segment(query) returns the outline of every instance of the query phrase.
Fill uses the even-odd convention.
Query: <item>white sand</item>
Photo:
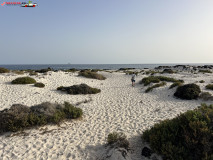
[[[106,140],[107,135],[113,131],[124,132],[127,136],[132,150],[131,154],[131,158],[135,160],[141,160],[141,152],[142,146],[141,135],[143,131],[161,120],[174,117],[181,113],[195,108],[201,104],[202,100],[189,100],[191,101],[177,99],[173,97],[175,89],[168,89],[171,83],[167,83],[166,87],[158,88],[149,93],[144,93],[144,90],[148,87],[144,87],[137,82],[147,75],[139,75],[136,81],[137,83],[135,87],[131,87],[130,76],[120,73],[114,73],[100,72],[108,78],[103,81],[84,78],[72,73],[67,74],[63,72],[48,72],[48,75],[33,76],[38,82],[42,82],[46,85],[45,88],[37,88],[32,85],[14,85],[10,84],[13,79],[24,75],[0,74],[0,110],[8,108],[13,104],[21,103],[30,106],[44,102],[56,102],[61,103],[67,101],[73,104],[92,98],[92,102],[83,103],[78,106],[83,109],[84,115],[83,120],[78,121],[66,122],[60,126],[43,126],[45,127],[24,131],[30,135],[11,136],[9,133],[0,136],[0,159],[4,160],[11,159],[20,160],[45,159],[51,159],[64,160],[62,159],[89,160],[98,159],[102,153]],[[69,86],[82,83],[85,83],[93,87],[101,88],[101,93],[93,95],[70,95],[57,91],[56,88],[60,86]],[[212,78],[211,74],[200,74],[183,73],[170,75],[164,74],[164,76],[174,77],[178,79],[183,79],[186,84],[205,79],[205,83],[198,83],[201,87],[202,91],[205,91],[205,85],[211,82]],[[42,134],[45,128],[50,132]],[[207,102],[209,105],[211,102]]]

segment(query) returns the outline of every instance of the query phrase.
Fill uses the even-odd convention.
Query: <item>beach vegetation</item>
[[[213,97],[211,93],[207,92],[201,92],[201,95],[200,93],[199,98],[205,101],[212,100],[213,100]]]
[[[64,102],[64,104],[57,104],[46,102],[41,104],[30,107],[19,104],[13,105],[10,109],[6,109],[2,111],[0,111],[0,133],[11,131],[13,132],[22,130],[36,126],[40,126],[48,124],[58,124],[64,120],[81,118],[83,114],[83,112],[81,109],[74,106],[67,102]]]
[[[197,72],[206,73],[212,73],[212,71],[208,70],[200,70]]]
[[[196,99],[198,98],[200,93],[201,93],[201,90],[199,86],[195,84],[187,84],[185,85],[179,86],[174,94],[174,96],[180,98],[180,99],[184,99],[189,100]]]
[[[204,80],[200,80],[199,83],[205,83],[205,81]]]
[[[17,70],[13,70],[12,72],[19,75],[23,75],[24,73],[24,71]]]
[[[177,117],[170,120],[168,119],[160,122],[144,132],[143,131],[142,138],[144,141],[149,143],[152,150],[156,153],[162,155],[163,159],[178,160],[212,160],[213,156],[213,115],[213,105],[202,104],[201,106],[196,109],[187,112],[179,115]]]
[[[129,149],[129,145],[130,145],[129,141],[127,139],[125,134],[121,132],[117,133],[119,132],[112,132],[114,133],[110,133],[107,138],[107,141],[108,145],[112,146],[116,146],[120,148],[125,148],[127,150]]]
[[[213,84],[209,84],[205,86],[206,89],[213,90]]]
[[[171,89],[175,87],[178,87],[183,85],[183,83],[179,81],[175,82],[168,88]]]
[[[160,81],[173,82],[183,82],[181,83],[185,82],[182,80],[178,80],[173,78],[162,76],[148,76],[150,77],[146,77],[142,79],[139,83],[141,84],[145,84],[143,85],[146,86],[152,83],[159,83]]]
[[[8,69],[4,68],[1,67],[0,69],[0,73],[9,73],[10,71]]]
[[[35,87],[44,88],[45,86],[45,84],[41,83],[35,83],[34,85]]]
[[[147,93],[151,91],[155,88],[161,87],[166,85],[166,82],[163,82],[159,83],[147,88],[145,91]]]
[[[161,72],[163,73],[167,73],[170,74],[177,73],[171,69],[165,69]]]
[[[80,76],[82,76],[88,78],[96,79],[100,80],[104,80],[107,78],[102,75],[95,72],[87,71],[85,71],[81,72],[80,70],[79,75]]]
[[[21,77],[17,78],[10,83],[14,84],[32,84],[36,83],[36,80],[30,77]]]
[[[34,76],[38,75],[38,73],[34,71],[30,71],[29,74],[30,76]]]
[[[48,73],[46,72],[51,71],[53,70],[49,67],[45,69],[36,70],[35,72],[42,73]]]
[[[61,86],[57,88],[57,90],[64,91],[69,94],[75,95],[78,94],[93,94],[100,93],[101,91],[100,89],[94,88],[91,87],[85,84],[81,84],[79,85],[75,85],[68,87]]]

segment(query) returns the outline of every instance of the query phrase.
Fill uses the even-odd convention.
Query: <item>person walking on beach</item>
[[[133,72],[131,80],[132,81],[132,85],[134,88],[135,84],[136,74]]]

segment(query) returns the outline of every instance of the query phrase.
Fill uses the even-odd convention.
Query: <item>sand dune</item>
[[[141,153],[142,145],[141,136],[142,132],[156,123],[162,120],[175,117],[180,113],[197,107],[203,101],[199,100],[189,100],[191,101],[177,99],[173,97],[175,89],[169,89],[171,83],[167,83],[166,87],[158,88],[148,93],[144,93],[146,87],[137,83],[147,75],[141,75],[137,76],[135,87],[131,87],[131,77],[122,73],[113,73],[101,72],[107,79],[103,81],[85,78],[83,77],[78,77],[76,73],[68,73],[60,72],[48,72],[48,75],[33,76],[37,81],[46,84],[45,88],[37,88],[32,85],[13,85],[9,83],[14,79],[21,75],[3,74],[0,75],[0,110],[8,108],[13,104],[21,103],[30,106],[44,102],[55,102],[62,103],[65,101],[75,104],[82,101],[92,99],[92,101],[85,103],[81,103],[78,107],[82,108],[84,113],[83,119],[66,122],[59,126],[46,126],[25,131],[27,135],[22,134],[18,136],[8,133],[0,136],[0,159],[6,160],[9,159],[23,160],[36,159],[67,159],[84,160],[89,159],[93,160],[100,158],[105,144],[107,135],[112,131],[124,132],[130,142],[131,152],[131,158],[134,160],[142,160]],[[93,95],[70,95],[57,91],[56,88],[60,86],[69,86],[82,83],[85,83],[93,87],[101,89],[101,93]],[[193,83],[200,80],[205,80],[205,83],[199,83],[203,92],[205,89],[205,85],[211,82],[212,78],[209,74],[195,74],[181,72],[183,73],[170,75],[164,74],[166,76],[182,79],[187,83]],[[211,90],[207,92],[213,93]],[[207,104],[211,103],[210,100]]]

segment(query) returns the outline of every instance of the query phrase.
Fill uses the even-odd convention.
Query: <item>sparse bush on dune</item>
[[[164,69],[162,73],[166,73],[170,74],[177,73],[171,69]]]
[[[125,71],[123,72],[127,74],[125,75],[132,75],[134,73],[136,75],[138,75],[139,72],[129,71]]]
[[[200,87],[198,85],[194,84],[185,84],[187,85],[179,86],[174,94],[174,96],[180,98],[180,99],[184,99],[189,100],[196,99],[198,98],[200,93],[201,93]]]
[[[74,68],[70,68],[72,69],[63,70],[66,72],[72,72],[73,73],[78,71],[80,71]]]
[[[34,71],[30,71],[29,74],[30,76],[34,76],[38,75],[38,73]]]
[[[12,72],[19,75],[23,75],[24,73],[24,71],[17,70],[13,70]]]
[[[175,87],[178,87],[183,85],[183,83],[179,81],[175,82],[168,88],[171,89]]]
[[[14,84],[32,84],[36,83],[36,80],[30,77],[19,77],[21,78],[17,78],[10,83]]]
[[[110,133],[107,138],[108,145],[115,146],[121,148],[125,148],[127,151],[129,148],[129,142],[126,138],[126,135],[125,134],[121,132],[122,133],[114,132],[112,133]]]
[[[182,83],[185,81],[181,80],[177,80],[173,78],[162,76],[151,76],[143,78],[140,82],[140,84],[144,84],[144,86],[146,86],[150,84],[151,83],[159,83],[160,81],[173,82],[182,82]]]
[[[55,104],[47,102],[46,102],[39,105],[37,105],[30,107],[18,104],[14,105],[9,109],[6,109],[2,111],[0,111],[0,133],[11,131],[15,132],[21,130],[35,126],[39,126],[44,125],[50,123],[57,124],[63,120],[66,119],[74,119],[82,117],[83,113],[81,109],[74,106],[67,102],[63,104]]]
[[[188,111],[182,114],[177,117],[170,120],[164,120],[159,123],[154,125],[152,128],[145,131],[142,136],[142,139],[150,144],[152,150],[157,153],[163,156],[163,159],[176,160],[212,160],[213,156],[213,105],[208,105],[202,104],[199,108],[192,111]]]
[[[147,88],[145,91],[147,93],[151,91],[155,88],[161,87],[166,85],[166,82],[163,82],[159,83]]]
[[[203,101],[213,100],[213,96],[208,92],[202,92],[199,96],[200,99],[205,100]]]
[[[69,87],[65,87],[61,86],[57,88],[57,90],[64,91],[68,93],[69,94],[74,94],[72,95],[81,94],[95,94],[101,92],[101,90],[96,88],[93,88],[85,84],[81,84],[79,85],[74,85]]]
[[[9,73],[10,71],[8,69],[4,68],[0,68],[0,73]]]
[[[200,80],[199,83],[205,83],[205,81],[204,80]]]
[[[212,73],[212,71],[208,70],[199,70],[199,72],[204,73]]]
[[[88,78],[96,79],[100,80],[104,80],[107,78],[102,75],[95,72],[87,71],[82,71],[84,72],[79,72],[79,76],[82,76]]]
[[[47,73],[48,71],[52,71],[52,70],[49,66],[47,69],[43,69],[37,70],[34,72],[43,73]]]
[[[45,84],[41,83],[35,83],[34,85],[35,87],[44,88],[45,86]]]
[[[207,84],[205,88],[211,90],[213,90],[213,84],[208,84],[208,86]]]

